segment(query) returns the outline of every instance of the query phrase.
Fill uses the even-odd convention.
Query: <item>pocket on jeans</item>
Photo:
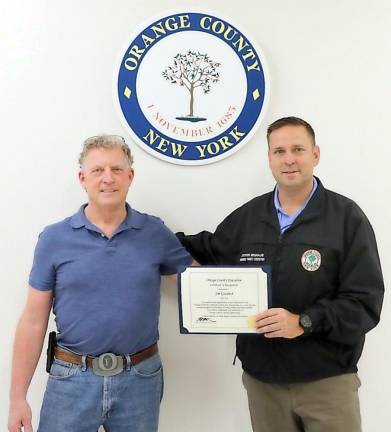
[[[51,378],[61,380],[68,379],[75,375],[78,370],[79,366],[74,364],[55,359],[51,367],[49,375]]]
[[[132,367],[136,375],[138,376],[147,378],[156,376],[161,373],[162,369],[162,365],[161,360],[159,354],[156,354],[151,357],[133,366]]]

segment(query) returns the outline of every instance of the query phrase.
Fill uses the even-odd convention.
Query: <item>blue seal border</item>
[[[139,104],[137,96],[137,79],[139,67],[150,48],[165,38],[183,31],[200,31],[217,37],[229,46],[236,53],[242,64],[246,75],[247,89],[245,103],[234,125],[240,131],[245,132],[246,137],[257,123],[265,104],[265,97],[268,91],[264,67],[265,59],[260,57],[259,50],[255,48],[248,38],[229,22],[213,14],[196,12],[183,12],[163,16],[147,25],[131,42],[122,58],[119,70],[117,84],[117,95],[122,113],[127,124],[145,147],[149,147],[153,152],[158,153],[166,158],[175,159],[179,162],[190,161],[200,161],[200,156],[194,145],[207,145],[212,142],[216,142],[228,134],[228,129],[223,130],[221,134],[210,139],[191,142],[170,137],[152,125],[144,115]],[[182,15],[188,16],[191,24],[189,28],[179,28],[168,33],[160,35],[159,40],[147,47],[138,63],[137,71],[128,71],[125,66],[125,61],[129,57],[128,52],[133,45],[144,46],[142,35],[150,36],[149,28],[169,18],[177,18]],[[219,34],[209,31],[201,27],[200,22],[202,17],[208,17],[220,21],[242,35],[258,61],[260,71],[254,70],[248,72],[246,68],[246,62],[224,37],[223,33]],[[168,141],[189,147],[183,156],[175,155],[168,155],[163,151],[150,145],[142,139],[152,130],[159,136]],[[240,141],[225,151],[226,155],[231,154],[240,143]],[[127,98],[123,92],[126,87],[131,89],[133,97]],[[203,160],[212,159],[222,155],[220,153],[206,155]],[[253,92],[256,88],[260,91],[258,99],[254,100]]]

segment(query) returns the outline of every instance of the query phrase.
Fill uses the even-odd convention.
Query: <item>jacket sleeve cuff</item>
[[[305,314],[309,316],[312,322],[312,333],[327,333],[330,329],[327,328],[324,311],[322,306],[320,306],[314,305],[304,311],[303,314]]]

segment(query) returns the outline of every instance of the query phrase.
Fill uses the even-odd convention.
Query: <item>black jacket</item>
[[[272,266],[272,307],[281,307],[298,314],[305,313],[312,317],[313,331],[310,335],[289,339],[280,338],[268,339],[260,335],[237,335],[237,354],[245,371],[261,381],[275,383],[304,382],[357,371],[357,363],[362,352],[366,332],[375,327],[379,320],[384,290],[381,268],[374,234],[371,225],[362,211],[352,200],[324,188],[318,179],[318,188],[304,210],[286,232],[281,236],[272,192],[253,199],[230,214],[217,228],[214,234],[204,231],[196,235],[185,236],[178,232],[178,238],[195,259],[202,264],[223,265],[251,265],[266,264]],[[301,262],[305,253],[314,250],[319,253],[321,261],[318,270],[308,272]]]

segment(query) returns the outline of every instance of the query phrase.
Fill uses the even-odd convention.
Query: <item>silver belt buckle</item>
[[[93,371],[96,375],[101,376],[113,376],[118,374],[122,372],[124,368],[122,356],[117,356],[112,353],[103,353],[98,357],[94,358],[92,364]]]

